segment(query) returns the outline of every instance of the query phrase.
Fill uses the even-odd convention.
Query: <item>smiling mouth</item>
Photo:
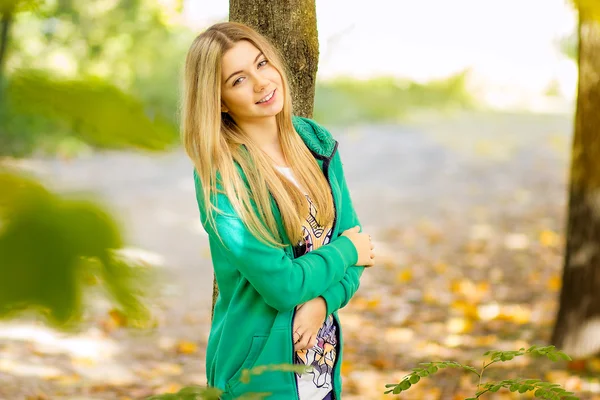
[[[255,103],[258,104],[264,103],[268,101],[274,96],[276,89],[273,90],[273,91],[262,99],[259,101]]]

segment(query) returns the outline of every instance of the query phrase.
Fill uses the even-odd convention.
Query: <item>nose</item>
[[[257,94],[265,90],[264,89],[268,86],[269,82],[267,79],[262,78],[258,77],[254,86],[254,90]]]

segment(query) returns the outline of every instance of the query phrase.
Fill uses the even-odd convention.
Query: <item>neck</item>
[[[267,118],[255,119],[247,121],[236,121],[236,123],[260,148],[264,150],[272,148],[274,146],[279,146],[279,134],[275,116]]]
[[[253,142],[257,144],[259,148],[271,158],[276,165],[285,166],[286,162],[281,146],[279,138],[279,133],[275,116],[267,118],[259,119],[254,119],[250,121],[236,121],[236,124],[251,138]]]

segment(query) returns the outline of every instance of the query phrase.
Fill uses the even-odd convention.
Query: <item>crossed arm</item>
[[[259,241],[245,226],[240,218],[236,216],[230,202],[224,194],[218,194],[218,206],[229,215],[216,215],[216,232],[207,224],[203,225],[210,235],[218,234],[222,241],[216,240],[219,251],[227,258],[254,287],[268,304],[279,311],[287,311],[318,297],[325,299],[327,315],[345,306],[358,288],[360,277],[364,268],[355,266],[358,259],[357,249],[349,238],[342,236],[335,238],[328,244],[292,260],[282,249],[270,247]],[[338,216],[339,230],[341,232],[359,224],[349,194],[343,173],[338,178],[342,194],[342,203],[341,212]],[[202,188],[198,176],[194,173],[197,198],[203,222],[206,221]],[[339,163],[337,170],[342,172],[340,156],[336,154],[332,162]]]

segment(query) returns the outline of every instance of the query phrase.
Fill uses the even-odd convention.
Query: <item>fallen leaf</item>
[[[558,275],[554,275],[548,279],[547,284],[547,288],[553,292],[557,292],[561,289],[562,285],[562,279]]]
[[[396,275],[396,281],[399,283],[404,283],[409,282],[411,281],[413,277],[412,275],[412,271],[408,269],[405,269],[401,271]]]
[[[555,247],[559,244],[560,240],[560,239],[559,235],[555,232],[550,230],[542,230],[544,231],[540,232],[539,239],[541,245],[547,247]]]
[[[177,345],[177,352],[181,354],[193,354],[197,352],[198,348],[197,344],[193,342],[187,341],[179,341]]]

